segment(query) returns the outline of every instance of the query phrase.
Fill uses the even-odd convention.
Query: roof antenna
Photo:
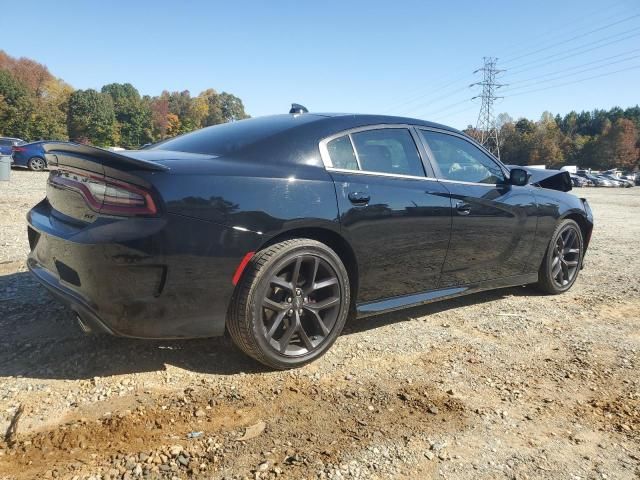
[[[308,113],[308,109],[302,105],[297,103],[292,103],[291,106],[291,110],[290,108],[289,114],[297,114]]]

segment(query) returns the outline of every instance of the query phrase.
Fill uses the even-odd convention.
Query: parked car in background
[[[623,174],[622,177],[623,178],[632,182],[635,182],[638,177],[639,174],[637,173],[625,173],[627,174]]]
[[[0,137],[0,155],[12,155],[12,147],[17,145],[21,145],[27,143],[22,140],[17,138],[7,137]]]
[[[607,180],[591,174],[583,170],[579,170],[576,174],[578,176],[586,179],[590,181],[594,186],[599,187],[614,187],[613,183]]]
[[[44,151],[42,147],[44,141],[36,141],[38,142],[25,143],[18,145],[12,146],[12,152],[13,166],[24,167],[28,168],[33,171],[43,171],[47,166]]]
[[[620,188],[621,187],[625,187],[626,185],[620,180],[609,175],[602,174],[598,174],[597,177],[608,183],[604,186],[616,187]]]
[[[603,177],[610,180],[615,182],[621,187],[628,188],[634,186],[634,182],[631,181],[621,177],[616,177],[612,175],[608,174],[603,174],[602,177]]]
[[[571,175],[571,179],[573,188],[574,187],[583,187],[592,186],[592,184],[588,179],[572,174]]]

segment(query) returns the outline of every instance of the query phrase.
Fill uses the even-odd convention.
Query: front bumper
[[[156,339],[208,337],[224,334],[227,309],[234,291],[232,280],[235,269],[245,253],[255,247],[256,233],[236,231],[228,227],[177,215],[170,215],[160,218],[105,218],[88,225],[79,226],[59,220],[53,213],[46,199],[28,213],[30,253],[27,264],[34,277],[75,312],[84,324],[94,330],[127,337]]]

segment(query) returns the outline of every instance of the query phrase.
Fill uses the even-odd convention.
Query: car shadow
[[[88,379],[105,376],[166,370],[168,365],[195,372],[223,375],[264,372],[269,370],[246,356],[226,337],[190,340],[174,340],[160,341],[119,338],[106,335],[86,335],[80,330],[70,310],[53,297],[26,271],[0,276],[0,329],[3,333],[0,339],[0,377],[17,376],[36,379]],[[496,300],[507,295],[532,295],[531,289],[512,288],[482,293],[367,318],[350,319],[342,335],[350,335],[383,326],[469,305]]]

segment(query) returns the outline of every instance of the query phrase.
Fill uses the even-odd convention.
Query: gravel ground
[[[637,248],[640,231],[640,189],[584,189],[574,192],[590,199],[597,223],[583,273],[572,290],[562,296],[542,296],[525,287],[489,292],[378,317],[351,321],[330,352],[317,362],[292,372],[270,372],[249,361],[225,338],[192,341],[146,342],[80,334],[67,310],[30,279],[23,263],[28,252],[25,217],[28,208],[43,197],[46,174],[14,170],[10,184],[0,183],[0,433],[5,432],[20,406],[24,407],[15,443],[0,443],[0,479],[53,478],[132,478],[296,479],[391,478],[628,479],[640,477],[640,327],[640,257]]]

